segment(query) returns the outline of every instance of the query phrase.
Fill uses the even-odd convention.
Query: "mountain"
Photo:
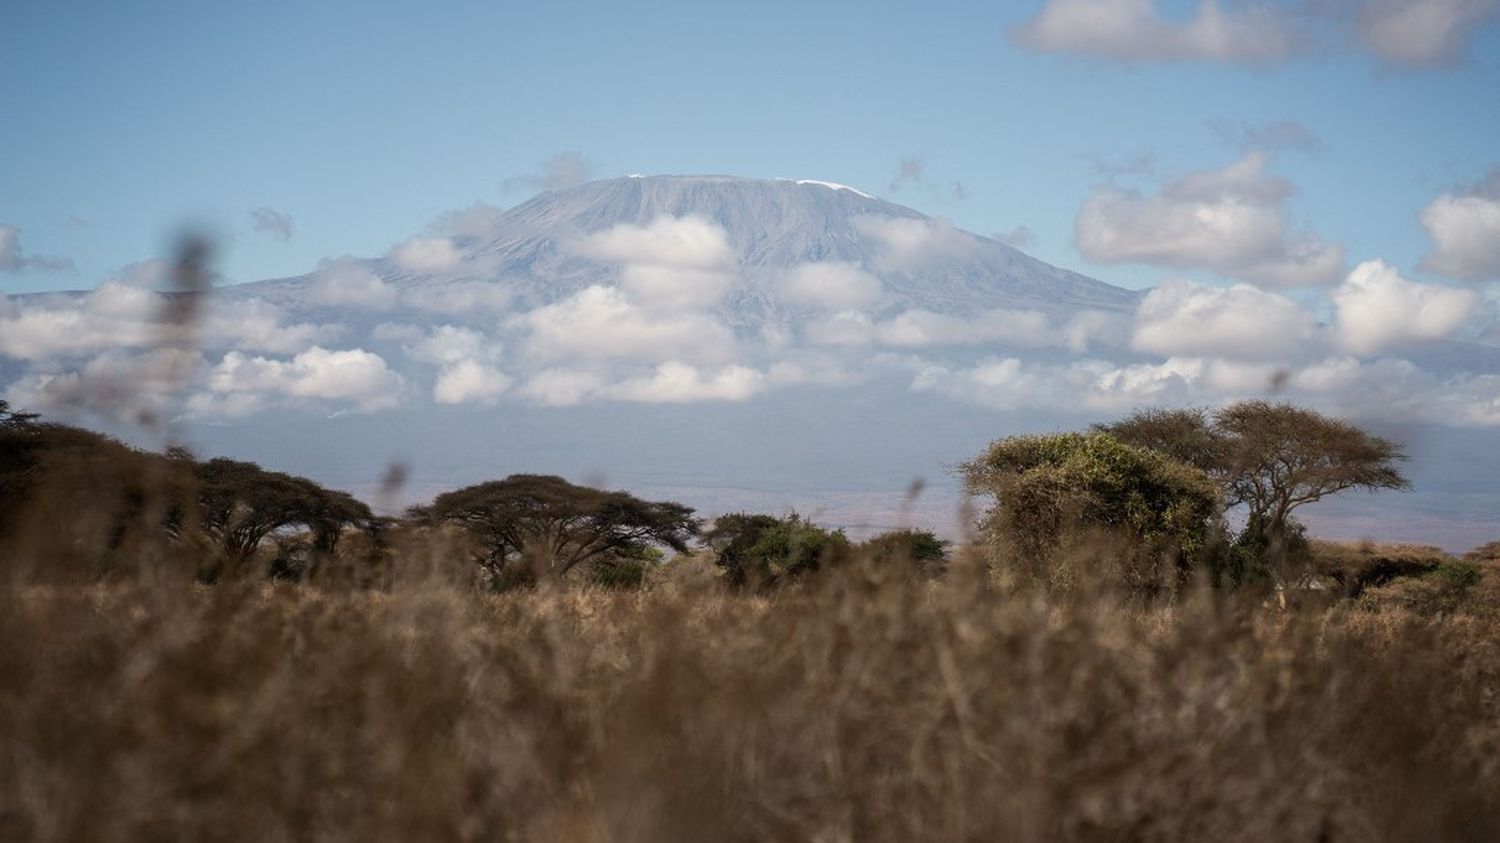
[[[501,282],[513,287],[518,297],[531,305],[546,304],[613,277],[616,267],[578,252],[578,241],[617,226],[645,227],[662,218],[698,217],[722,228],[743,279],[724,301],[724,313],[733,325],[754,325],[798,310],[776,293],[775,280],[787,271],[807,263],[842,263],[860,266],[880,279],[887,294],[887,310],[918,308],[940,313],[964,314],[992,308],[1025,309],[1060,315],[1083,310],[1126,312],[1134,308],[1141,294],[1047,264],[996,240],[968,232],[914,210],[841,185],[809,180],[767,180],[720,176],[650,176],[602,180],[541,194],[485,222],[484,231],[458,229],[449,239],[459,257],[457,263],[436,272],[415,270],[388,256],[364,262],[379,277],[404,292],[474,282]],[[309,295],[315,275],[228,287],[233,295],[253,295],[296,310],[316,309]]]

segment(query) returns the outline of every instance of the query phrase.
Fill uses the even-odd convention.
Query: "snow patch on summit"
[[[806,179],[794,180],[797,185],[813,185],[820,186],[834,190],[841,190],[850,192],[862,197],[872,199],[876,198],[873,195],[849,186],[825,181]]]

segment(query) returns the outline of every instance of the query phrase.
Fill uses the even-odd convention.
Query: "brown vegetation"
[[[860,545],[798,516],[731,515],[717,520],[698,549],[663,560],[660,546],[683,547],[698,527],[686,508],[529,476],[473,488],[403,522],[377,518],[347,496],[245,464],[145,454],[93,435],[0,414],[0,714],[0,841],[238,840],[801,841],[1472,840],[1500,837],[1500,607],[1493,547],[1462,560],[1429,550],[1312,544],[1315,568],[1361,586],[1359,600],[1288,611],[1253,589],[1212,588],[1190,568],[1215,531],[1217,495],[1199,470],[1098,436],[1067,439],[1057,468],[1024,479],[1055,540],[1077,553],[1090,547],[1069,531],[1100,524],[1146,548],[1169,553],[1162,599],[1139,601],[1143,579],[1077,558],[1069,589],[1036,589],[978,545],[950,550],[932,534],[900,531]],[[525,563],[542,536],[574,564],[497,588],[480,564]]]

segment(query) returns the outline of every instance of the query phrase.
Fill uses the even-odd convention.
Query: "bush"
[[[931,530],[901,529],[887,532],[874,536],[858,546],[856,551],[859,556],[878,566],[885,567],[896,565],[909,568],[911,573],[921,576],[936,576],[941,572],[947,561],[947,547],[949,543],[940,539]]]
[[[1447,561],[1422,576],[1397,578],[1385,585],[1371,588],[1360,597],[1362,607],[1373,609],[1397,608],[1421,614],[1449,613],[1464,607],[1471,590],[1481,581],[1481,572],[1478,566],[1470,562]]]
[[[980,525],[996,554],[1025,579],[1064,591],[1078,584],[1080,573],[1072,562],[1083,555],[1102,559],[1128,591],[1147,596],[1177,590],[1197,564],[1214,564],[1214,541],[1220,533],[1218,488],[1204,472],[1160,453],[1125,444],[1109,434],[1066,434],[1012,437],[993,443],[986,452],[960,467],[970,493],[993,495],[996,504],[986,513]]]
[[[1309,543],[1310,563],[1314,573],[1331,578],[1337,583],[1347,597],[1358,598],[1367,589],[1383,586],[1397,579],[1415,577],[1430,573],[1454,561],[1452,557],[1437,547],[1423,545],[1367,542],[1353,543],[1314,540]]]
[[[769,585],[793,580],[831,564],[838,564],[851,556],[851,545],[842,530],[827,530],[794,513],[784,517],[735,513],[719,517],[705,537],[705,544],[716,552],[715,563],[724,570],[727,580],[734,586]]]

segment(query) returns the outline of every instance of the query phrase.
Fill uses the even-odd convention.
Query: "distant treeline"
[[[260,577],[343,581],[378,587],[418,558],[440,559],[448,574],[492,590],[574,580],[616,587],[638,587],[672,555],[710,560],[730,588],[776,587],[858,562],[922,580],[941,576],[954,550],[929,530],[895,530],[860,543],[798,515],[733,513],[705,522],[688,505],[574,484],[556,476],[521,474],[457,489],[395,517],[381,516],[357,498],[303,478],[224,458],[201,460],[181,448],[151,454],[80,428],[45,421],[0,403],[0,561],[28,577],[113,576],[160,569],[209,582]],[[1019,585],[1062,593],[1102,585],[1148,601],[1170,600],[1197,582],[1222,591],[1277,592],[1322,587],[1353,598],[1398,576],[1429,573],[1438,561],[1355,560],[1317,553],[1294,514],[1303,505],[1349,489],[1406,489],[1400,446],[1341,421],[1290,405],[1251,401],[1217,409],[1147,410],[1085,432],[1002,438],[959,469],[968,491],[986,502],[962,555]]]

